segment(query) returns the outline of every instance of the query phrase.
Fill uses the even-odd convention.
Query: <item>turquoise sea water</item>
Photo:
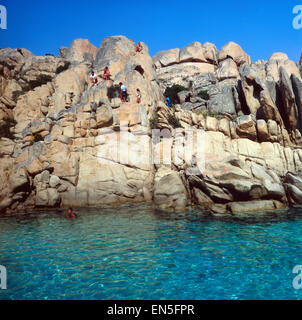
[[[294,265],[302,265],[302,209],[292,209],[285,214],[273,214],[269,217],[249,220],[219,221],[199,216],[198,210],[191,210],[182,214],[164,214],[157,211],[150,205],[126,205],[116,208],[78,210],[79,218],[75,220],[69,220],[63,217],[63,211],[42,211],[7,217],[0,215],[0,265],[7,267],[8,277],[7,290],[0,290],[0,299],[194,299],[302,299],[302,290],[295,290],[291,284],[295,276],[292,272]]]

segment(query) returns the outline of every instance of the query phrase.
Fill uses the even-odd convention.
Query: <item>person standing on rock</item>
[[[96,86],[98,84],[98,80],[97,77],[93,71],[92,70],[90,77],[89,77],[92,84],[93,82],[93,86]]]
[[[141,94],[140,89],[137,89],[136,98],[137,96],[137,104],[140,104],[141,102]]]
[[[120,97],[122,102],[126,102],[127,100],[127,95],[128,97],[127,90],[127,89],[125,85],[121,82],[119,83],[120,87]]]
[[[166,104],[168,107],[172,107],[170,106],[172,105],[170,97],[167,96],[166,99]]]

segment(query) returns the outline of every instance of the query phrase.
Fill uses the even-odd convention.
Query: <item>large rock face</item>
[[[150,145],[148,113],[151,107],[164,98],[155,80],[156,76],[147,46],[143,43],[144,51],[139,54],[135,54],[135,43],[124,37],[112,37],[104,39],[98,52],[87,40],[75,40],[67,50],[61,49],[61,57],[36,58],[29,53],[26,59],[17,51],[3,52],[3,67],[5,58],[13,65],[7,72],[7,78],[0,78],[3,84],[0,90],[8,92],[21,91],[15,104],[10,105],[11,115],[17,122],[14,128],[14,134],[20,138],[11,144],[6,140],[1,141],[1,158],[3,158],[3,182],[9,178],[8,166],[12,170],[24,170],[28,185],[26,193],[20,193],[18,176],[1,191],[1,210],[23,206],[51,207],[61,205],[95,205],[127,202],[131,201],[135,202],[152,200],[153,189],[153,166],[151,166],[151,154],[145,151],[145,147]],[[101,82],[98,87],[91,87],[88,76],[93,66],[99,75],[108,64],[112,75],[112,82]],[[121,82],[126,84],[130,95],[131,103],[123,103],[118,99],[108,96],[108,88]],[[48,72],[48,82],[37,86],[31,90],[24,90],[24,84],[39,76],[39,73]],[[19,63],[26,65],[23,78],[19,79],[12,70],[19,68]],[[135,94],[138,87],[141,91],[142,97],[140,105],[136,104]],[[113,130],[126,127],[132,132],[121,134]],[[130,159],[126,158],[130,148]],[[123,151],[117,148],[123,145]],[[60,72],[56,69],[61,65]],[[47,63],[52,63],[49,69]],[[118,157],[113,155],[118,152]]]
[[[74,151],[80,144],[85,152],[78,151],[74,154],[79,156],[79,163],[78,172],[74,172],[77,177],[77,181],[64,192],[62,194],[62,203],[65,205],[93,205],[121,203],[130,201],[137,202],[152,200],[152,171],[150,157],[145,151],[145,143],[147,147],[150,140],[149,136],[136,136],[133,134],[125,132],[120,134],[113,131],[109,133],[105,131],[95,139],[90,139],[90,145],[88,139],[84,138],[73,145]],[[118,145],[124,143],[122,150],[118,149]]]
[[[186,190],[182,181],[178,173],[168,168],[161,167],[157,172],[155,177],[154,192],[154,200],[155,204],[159,206],[162,209],[172,208],[178,211],[184,210],[187,204],[187,197]]]
[[[207,207],[214,215],[228,214],[239,215],[243,212],[264,211],[283,208],[288,204],[302,203],[302,136],[300,131],[302,127],[302,82],[298,67],[283,53],[273,54],[269,60],[251,63],[249,56],[235,43],[228,43],[219,52],[214,44],[195,42],[183,48],[164,51],[151,58],[147,45],[143,43],[143,52],[135,52],[135,42],[122,36],[104,38],[98,50],[88,40],[76,39],[69,48],[61,48],[60,58],[52,56],[36,57],[25,49],[0,49],[0,180],[0,212],[8,212],[37,207],[82,206],[97,206],[130,202],[152,201],[162,210],[183,210],[192,203]],[[163,91],[176,83],[186,88],[177,93],[180,102],[172,108],[165,107]],[[124,103],[120,101],[118,85],[121,81],[127,86],[130,101]],[[93,69],[99,78],[99,85],[93,87],[89,80],[89,73]],[[105,66],[109,67],[112,80],[104,82],[100,78]],[[141,102],[136,102],[136,88],[141,90]]]
[[[157,69],[157,80],[161,83],[162,89],[173,85],[174,84],[179,84],[188,87],[190,82],[192,82],[197,75],[210,73],[214,73],[215,69],[214,65],[207,63],[197,63],[187,62],[189,63],[177,64],[173,65],[163,68]]]
[[[287,73],[283,67],[281,67],[280,70],[280,87],[283,107],[282,112],[284,116],[285,124],[287,129],[293,131],[298,128],[298,112],[297,108],[295,95],[292,86],[290,79]]]
[[[244,52],[240,46],[232,42],[226,44],[219,53],[216,46],[207,42],[203,45],[198,42],[194,42],[180,50],[178,48],[160,52],[153,57],[153,63],[157,72],[157,77],[163,90],[164,89],[175,84],[179,84],[188,87],[193,83],[197,75],[204,75],[208,73],[213,73],[216,78],[220,81],[227,79],[239,79],[240,77],[238,67],[244,64],[251,64],[250,57]]]

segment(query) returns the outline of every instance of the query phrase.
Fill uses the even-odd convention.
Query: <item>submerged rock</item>
[[[277,201],[273,200],[262,200],[260,201],[255,201],[239,202],[235,202],[228,205],[229,209],[233,215],[240,215],[253,212],[258,212],[262,213],[264,211],[272,211],[278,209],[283,209],[287,206]]]

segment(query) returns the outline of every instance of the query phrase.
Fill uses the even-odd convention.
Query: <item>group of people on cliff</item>
[[[120,98],[123,103],[131,101],[128,93],[127,88],[122,82],[119,83],[120,91]],[[111,79],[111,74],[109,69],[107,65],[103,70],[103,74],[101,76],[102,81],[110,81]],[[90,76],[90,80],[94,87],[98,85],[98,79],[94,71],[92,71]],[[142,97],[141,92],[139,88],[137,88],[136,93],[136,103],[140,104],[141,102]],[[135,52],[138,53],[142,52],[143,48],[142,43],[140,42],[139,41],[135,48]],[[172,106],[171,98],[167,96],[165,101],[167,106],[170,107]]]
[[[120,98],[122,102],[129,102],[130,98],[126,87],[122,82],[119,83],[120,89]],[[110,81],[111,79],[111,74],[109,69],[107,65],[103,70],[103,74],[101,76],[102,81]],[[94,71],[92,71],[89,77],[90,80],[94,87],[98,85],[98,80],[97,76]],[[141,101],[142,96],[139,88],[137,88],[136,93],[136,102],[139,104]],[[139,41],[135,48],[135,52],[138,53],[142,52],[143,48],[142,43],[140,42]]]
[[[120,98],[122,102],[129,102],[130,100],[129,93],[128,95],[127,87],[121,82],[119,83],[120,89]],[[142,98],[141,92],[139,88],[137,88],[136,93],[136,103],[140,104],[139,103],[141,102],[141,98]]]
[[[111,74],[108,67],[106,66],[103,71],[103,73],[101,77],[102,80],[105,81],[111,80]],[[94,85],[92,86],[97,86],[98,84],[98,80],[97,75],[93,72],[95,71],[92,71],[89,77],[91,82]]]

